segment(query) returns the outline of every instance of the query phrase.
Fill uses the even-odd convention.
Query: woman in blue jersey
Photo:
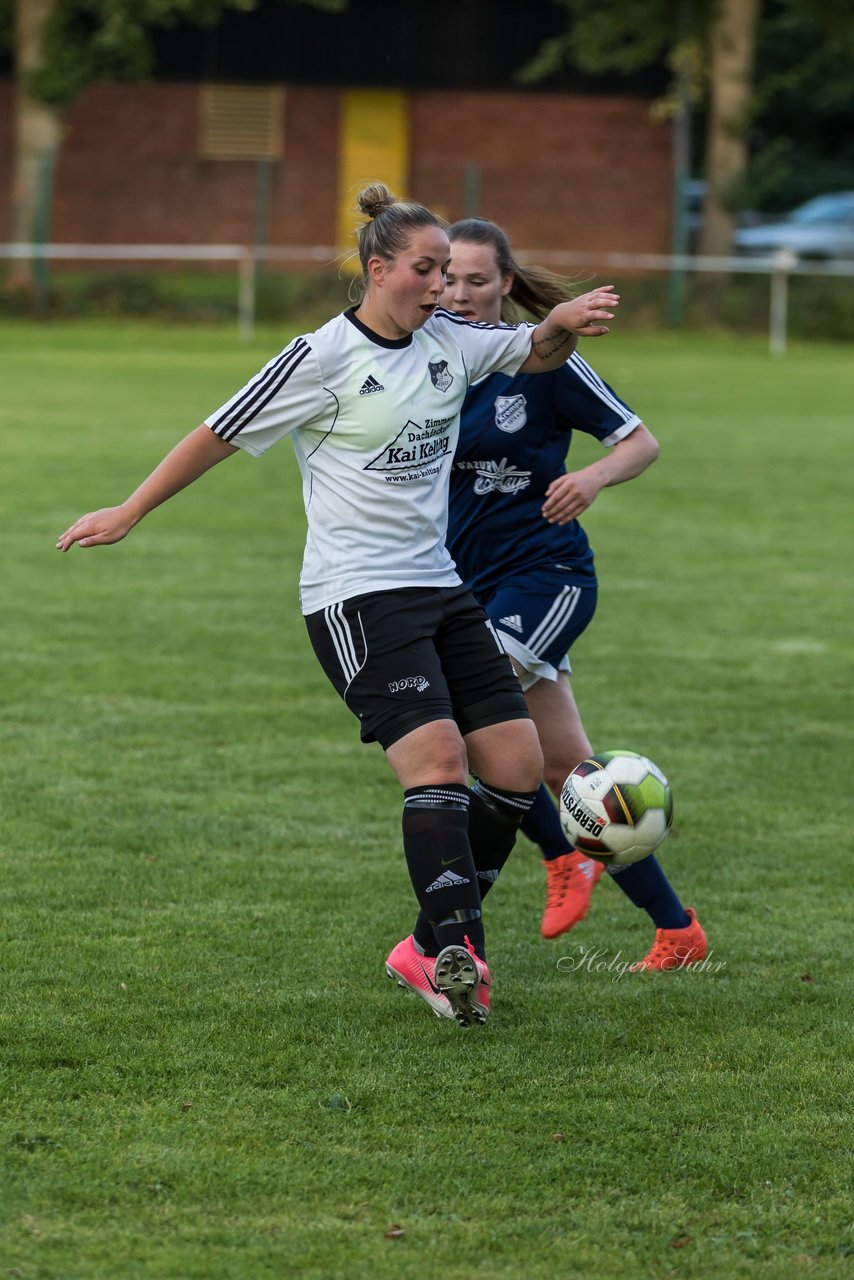
[[[638,417],[575,351],[559,368],[542,377],[496,373],[472,384],[465,398],[450,490],[449,547],[459,572],[481,601],[520,678],[544,754],[544,783],[522,823],[522,831],[542,849],[547,875],[547,899],[541,930],[546,938],[557,938],[584,917],[603,866],[568,847],[549,789],[556,797],[568,773],[592,751],[571,690],[568,650],[591,621],[596,607],[597,585],[592,552],[579,518],[602,489],[637,477],[658,457],[658,443]],[[569,291],[568,281],[537,268],[519,268],[502,228],[484,219],[466,219],[451,226],[452,258],[442,305],[469,321],[497,325],[523,312],[540,319]],[[684,908],[653,855],[632,866],[607,868],[635,905],[645,908],[657,928],[653,947],[637,967],[669,970],[705,957],[706,938],[692,908]],[[607,448],[603,457],[581,470],[566,472],[565,459],[574,429],[592,435]]]
[[[517,679],[477,600],[460,580],[446,547],[448,486],[464,394],[472,377],[556,368],[576,345],[576,335],[604,335],[618,299],[610,285],[557,305],[539,325],[480,328],[438,309],[451,250],[443,221],[419,203],[399,202],[379,183],[362,191],[358,203],[366,219],[358,235],[364,292],[360,302],[314,332],[299,336],[201,425],[184,438],[125,502],[84,515],[58,538],[62,552],[119,542],[149,512],[239,450],[256,457],[289,435],[300,467],[308,528],[299,597],[312,646],[328,678],[360,724],[362,741],[380,743],[403,789],[403,853],[421,912],[414,931],[387,956],[387,973],[422,997],[435,1012],[466,1025],[486,1021],[491,978],[485,959],[480,884],[494,880],[513,845],[521,817],[536,797],[542,771],[542,752]]]

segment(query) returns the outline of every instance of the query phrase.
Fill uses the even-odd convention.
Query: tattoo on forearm
[[[574,334],[567,330],[557,330],[539,339],[535,339],[532,344],[535,352],[539,359],[544,360],[559,352],[574,341]]]

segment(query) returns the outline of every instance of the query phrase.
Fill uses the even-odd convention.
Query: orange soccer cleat
[[[547,899],[541,925],[542,936],[549,939],[556,938],[572,929],[587,914],[593,889],[604,871],[604,864],[574,851],[544,863],[547,874]]]
[[[708,950],[705,932],[696,917],[695,909],[689,907],[685,909],[689,917],[689,925],[678,929],[656,929],[655,941],[649,953],[641,960],[631,965],[629,971],[673,971],[688,967],[692,964],[705,958]]]

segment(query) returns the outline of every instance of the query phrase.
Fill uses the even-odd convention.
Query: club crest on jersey
[[[428,366],[432,383],[439,390],[444,393],[448,390],[454,380],[453,375],[449,372],[447,359],[436,361],[428,361]]]
[[[526,402],[524,395],[516,395],[514,396],[498,396],[495,401],[495,423],[500,430],[509,433],[513,433],[521,429],[527,423]]]

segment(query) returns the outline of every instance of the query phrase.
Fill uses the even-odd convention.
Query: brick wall
[[[410,96],[410,194],[453,218],[463,216],[466,166],[477,163],[480,175],[480,212],[503,223],[517,249],[664,252],[669,248],[671,160],[669,126],[651,122],[646,100],[542,94],[418,91]],[[205,159],[199,155],[199,86],[186,84],[93,85],[66,111],[64,143],[57,167],[51,238],[61,242],[252,243],[255,233],[256,163]],[[337,201],[338,90],[288,85],[284,98],[284,158],[273,163],[270,209],[271,243],[292,245],[333,244]],[[12,90],[7,81],[0,84],[0,216],[6,229],[10,169]]]
[[[57,171],[52,235],[57,240],[84,242],[252,243],[255,236],[257,166],[253,160],[213,160],[199,155],[199,88],[195,85],[98,85],[88,90],[68,109],[66,132]],[[285,160],[273,163],[270,199],[270,232],[272,243],[331,243],[333,238],[336,170],[337,95],[311,89],[295,88],[285,93]]]
[[[417,197],[457,217],[461,217],[465,163],[474,158],[480,167],[480,213],[502,223],[515,247],[544,250],[638,252],[668,252],[670,235],[672,163],[669,128],[650,121],[648,101],[622,98],[610,99],[551,94],[458,93],[414,93],[412,104],[412,188]]]

